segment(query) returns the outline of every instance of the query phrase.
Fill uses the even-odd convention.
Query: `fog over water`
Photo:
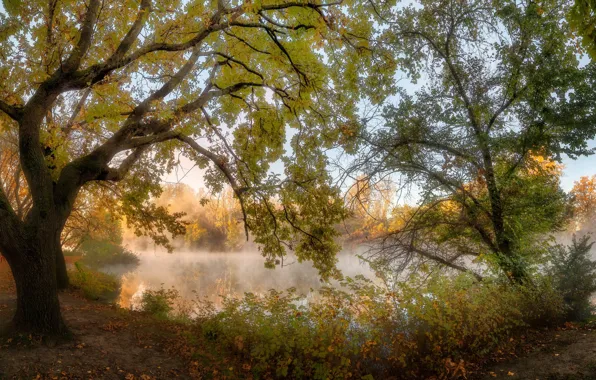
[[[178,250],[170,253],[162,249],[139,250],[131,240],[127,245],[137,253],[141,263],[136,267],[113,266],[102,268],[102,271],[114,274],[121,278],[121,292],[117,302],[121,307],[135,309],[139,307],[143,292],[148,289],[175,288],[185,302],[200,299],[209,299],[217,308],[221,306],[222,296],[241,297],[247,292],[262,294],[271,289],[280,291],[295,287],[298,294],[306,295],[308,299],[316,296],[316,290],[327,285],[339,285],[334,279],[328,283],[321,281],[318,271],[308,262],[299,263],[294,257],[288,256],[273,269],[264,268],[265,260],[254,245],[249,244],[239,252],[218,252]],[[363,246],[345,248],[338,255],[337,268],[346,276],[362,275],[376,282],[380,281],[368,265],[357,256],[366,253],[367,248]],[[556,236],[557,243],[566,245],[571,243],[572,232],[567,231]],[[465,265],[479,273],[483,273],[484,265],[466,260]],[[592,254],[596,257],[596,249],[592,249]]]
[[[291,256],[284,258],[283,266],[277,265],[275,269],[268,269],[263,266],[265,261],[256,248],[250,248],[240,252],[226,253],[202,252],[201,251],[168,253],[164,251],[152,251],[138,252],[141,264],[134,269],[118,266],[103,268],[104,271],[121,276],[122,288],[118,303],[125,308],[138,308],[143,292],[147,289],[155,289],[175,287],[183,300],[202,299],[206,298],[217,305],[221,305],[221,295],[240,297],[246,292],[263,293],[271,289],[282,290],[294,287],[299,294],[310,295],[312,290],[319,289],[327,284],[321,281],[317,271],[310,262],[299,263]],[[375,278],[373,270],[356,256],[365,250],[361,249],[345,249],[338,256],[338,267],[344,276],[355,276],[361,274],[371,279]],[[337,284],[335,280],[330,284]]]

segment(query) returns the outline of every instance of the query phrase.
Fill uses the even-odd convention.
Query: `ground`
[[[161,379],[180,378],[188,378],[192,376],[185,361],[179,357],[168,354],[160,340],[148,340],[143,331],[149,327],[142,318],[118,310],[108,305],[89,302],[72,293],[61,294],[60,300],[63,307],[63,315],[74,336],[73,341],[56,343],[52,342],[39,342],[33,337],[12,337],[0,342],[0,379],[30,379],[39,378],[58,379],[63,378],[142,379],[157,378]],[[0,295],[0,321],[9,321],[14,308],[14,301]]]
[[[511,353],[503,353],[499,359],[500,363],[490,366],[483,370],[484,375],[479,377],[486,380],[498,378],[505,379],[578,380],[596,379],[596,325],[593,330],[590,326],[579,328],[569,324],[566,328],[551,330],[537,331],[529,341],[520,348],[521,354]]]
[[[105,303],[87,301],[78,291],[67,291],[59,295],[65,321],[72,333],[72,338],[61,342],[47,341],[42,342],[35,337],[14,335],[9,326],[16,304],[13,284],[6,269],[0,266],[0,380],[9,379],[159,379],[189,378],[198,379],[206,377],[198,369],[198,363],[193,358],[196,354],[193,349],[184,344],[185,340],[179,337],[183,331],[178,323],[161,321],[144,314],[127,311]]]

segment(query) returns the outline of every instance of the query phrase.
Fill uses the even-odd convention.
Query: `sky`
[[[561,186],[564,191],[568,192],[573,188],[574,182],[579,180],[583,176],[589,176],[596,175],[596,155],[592,155],[587,157],[581,157],[575,160],[571,159],[567,157],[563,158],[563,163],[564,167],[561,179]],[[179,183],[186,184],[193,188],[195,191],[204,186],[203,175],[203,171],[193,166],[193,162],[186,158],[182,157],[180,165],[178,169],[164,177],[164,183]],[[589,147],[596,147],[596,140],[592,140]]]
[[[561,180],[561,187],[568,192],[573,187],[573,183],[583,176],[589,176],[596,175],[596,155],[592,155],[587,157],[582,157],[575,160],[568,158],[563,159],[564,168]],[[596,147],[596,140],[592,140],[590,143],[590,147]]]

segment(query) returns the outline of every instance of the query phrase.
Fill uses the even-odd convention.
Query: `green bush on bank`
[[[175,288],[165,289],[162,287],[157,290],[147,290],[143,293],[141,301],[141,310],[161,319],[171,318],[176,317],[171,313],[174,311],[176,303],[179,298],[179,293]]]
[[[136,254],[120,245],[108,240],[85,239],[78,250],[82,255],[81,261],[87,266],[94,268],[101,268],[110,265],[138,265],[140,261],[139,257]]]
[[[71,285],[76,288],[81,290],[85,298],[92,300],[109,301],[113,300],[119,294],[120,283],[117,278],[106,273],[95,271],[86,267],[78,261],[74,265],[74,269],[69,270],[69,277]]]

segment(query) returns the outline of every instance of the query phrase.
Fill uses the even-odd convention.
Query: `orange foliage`
[[[594,221],[596,216],[596,174],[591,177],[585,176],[581,177],[579,181],[576,181],[572,190],[574,215],[576,223],[576,227],[579,229]]]

